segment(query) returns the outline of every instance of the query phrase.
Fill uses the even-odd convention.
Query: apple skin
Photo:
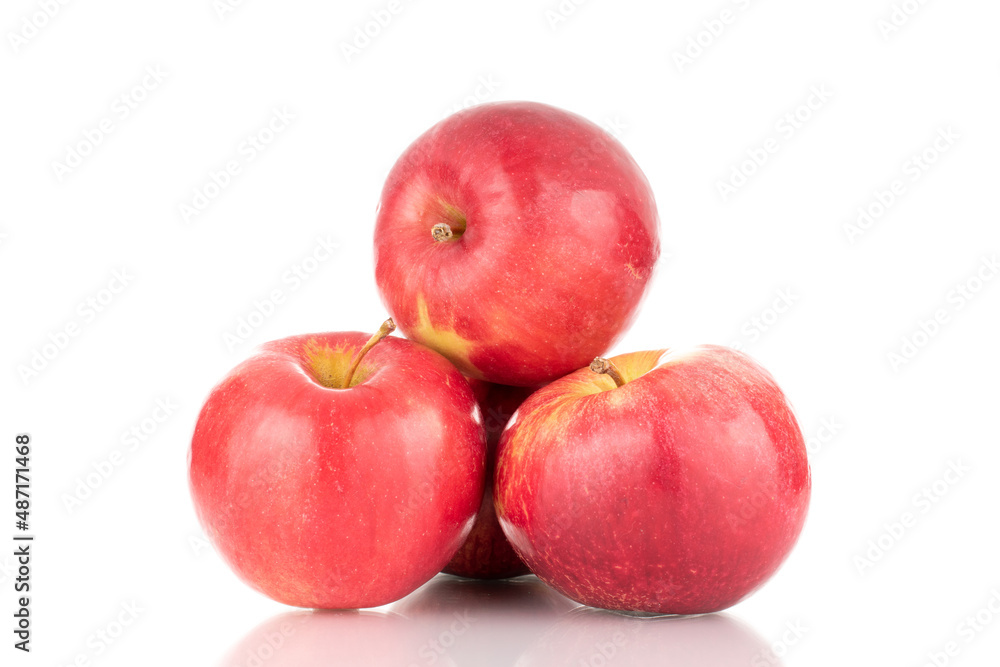
[[[538,577],[577,602],[604,609],[684,615],[714,612],[732,606],[763,584],[778,568],[792,548],[804,524],[810,493],[810,474],[803,437],[788,401],[769,373],[744,354],[727,348],[707,345],[684,350],[640,352],[611,358],[626,382],[619,388],[611,377],[582,369],[550,384],[527,399],[508,423],[500,444],[494,490],[498,521],[516,551]]]
[[[547,105],[528,102],[500,102],[476,106],[445,118],[410,145],[392,168],[381,194],[375,230],[375,274],[382,300],[405,335],[444,354],[468,376],[505,385],[538,386],[580,368],[611,347],[633,320],[660,252],[656,206],[650,184],[626,149],[598,126],[579,116]],[[443,222],[457,233],[448,240],[436,241],[431,230]]]
[[[487,445],[486,472],[486,487],[475,523],[465,542],[455,554],[442,572],[462,577],[480,579],[500,579],[529,574],[529,570],[510,545],[505,536],[496,517],[492,494],[492,486],[497,446],[504,427],[519,405],[533,392],[532,388],[513,387],[483,382],[472,379],[470,384],[478,401],[482,413]]]
[[[392,336],[381,341],[365,355],[349,389],[339,389],[350,359],[367,342],[367,334],[348,332],[294,336],[265,344],[213,389],[198,418],[189,455],[189,483],[197,514],[211,541],[238,576],[255,589],[280,602],[301,607],[340,609],[372,607],[389,603],[407,595],[439,572],[466,538],[480,505],[485,483],[485,440],[480,411],[469,384],[445,358],[420,344]]]

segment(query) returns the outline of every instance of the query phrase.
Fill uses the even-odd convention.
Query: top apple
[[[659,256],[658,218],[651,186],[627,150],[598,126],[577,115],[541,103],[505,102],[477,106],[448,117],[424,133],[403,153],[390,172],[381,195],[375,233],[375,275],[383,301],[400,329],[410,338],[438,350],[469,376],[500,384],[532,387],[583,367],[610,347],[632,321]]]

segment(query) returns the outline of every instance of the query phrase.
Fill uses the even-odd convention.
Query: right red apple
[[[722,610],[743,599],[771,577],[790,552],[804,524],[810,493],[810,476],[803,437],[788,401],[769,373],[743,353],[717,346],[699,346],[685,351],[657,350],[601,359],[533,393],[512,417],[500,441],[494,492],[499,523],[516,551],[538,577],[575,601],[605,609],[674,614],[698,614]]]

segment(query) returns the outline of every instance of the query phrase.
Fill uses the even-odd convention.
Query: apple
[[[497,446],[503,429],[510,417],[525,398],[532,392],[531,388],[513,387],[474,380],[469,381],[481,408],[487,444],[486,487],[475,523],[465,542],[455,554],[442,572],[468,578],[489,579],[501,579],[527,574],[531,572],[517,555],[507,540],[496,517],[492,494],[492,484]]]
[[[213,389],[198,418],[189,453],[190,488],[198,516],[212,543],[240,578],[274,600],[299,607],[348,609],[383,605],[405,596],[439,572],[466,539],[481,503],[485,476],[485,441],[480,410],[469,384],[444,357],[416,343],[387,335],[395,328],[389,319],[373,337],[354,332],[294,336],[264,344],[255,354],[235,368]]]
[[[620,143],[590,121],[554,107],[530,102],[502,102],[479,105],[445,118],[409,146],[390,171],[381,194],[374,237],[376,283],[387,308],[405,335],[442,353],[470,377],[506,385],[537,386],[574,371],[608,349],[631,323],[646,289],[660,251],[657,213],[651,186],[634,160]]]
[[[788,401],[770,374],[745,354],[723,347],[708,345],[682,350],[655,350],[602,359],[535,392],[521,406],[505,428],[499,447],[494,493],[498,519],[512,546],[537,576],[567,596],[586,605],[614,610],[671,614],[701,614],[725,609],[749,595],[774,573],[791,550],[804,524],[810,493],[810,476],[803,437]]]

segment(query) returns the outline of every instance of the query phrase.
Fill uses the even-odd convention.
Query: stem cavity
[[[454,233],[451,227],[446,223],[438,223],[432,227],[432,236],[436,242],[441,242],[446,241],[454,237]]]
[[[375,345],[388,336],[396,329],[396,325],[391,317],[384,322],[376,333],[370,338],[353,359],[351,364],[346,374],[342,387],[345,389],[350,387],[353,377],[363,358]]]
[[[605,358],[596,357],[590,365],[590,370],[595,373],[608,375],[615,383],[617,388],[624,386],[626,382],[619,370],[611,361]]]

